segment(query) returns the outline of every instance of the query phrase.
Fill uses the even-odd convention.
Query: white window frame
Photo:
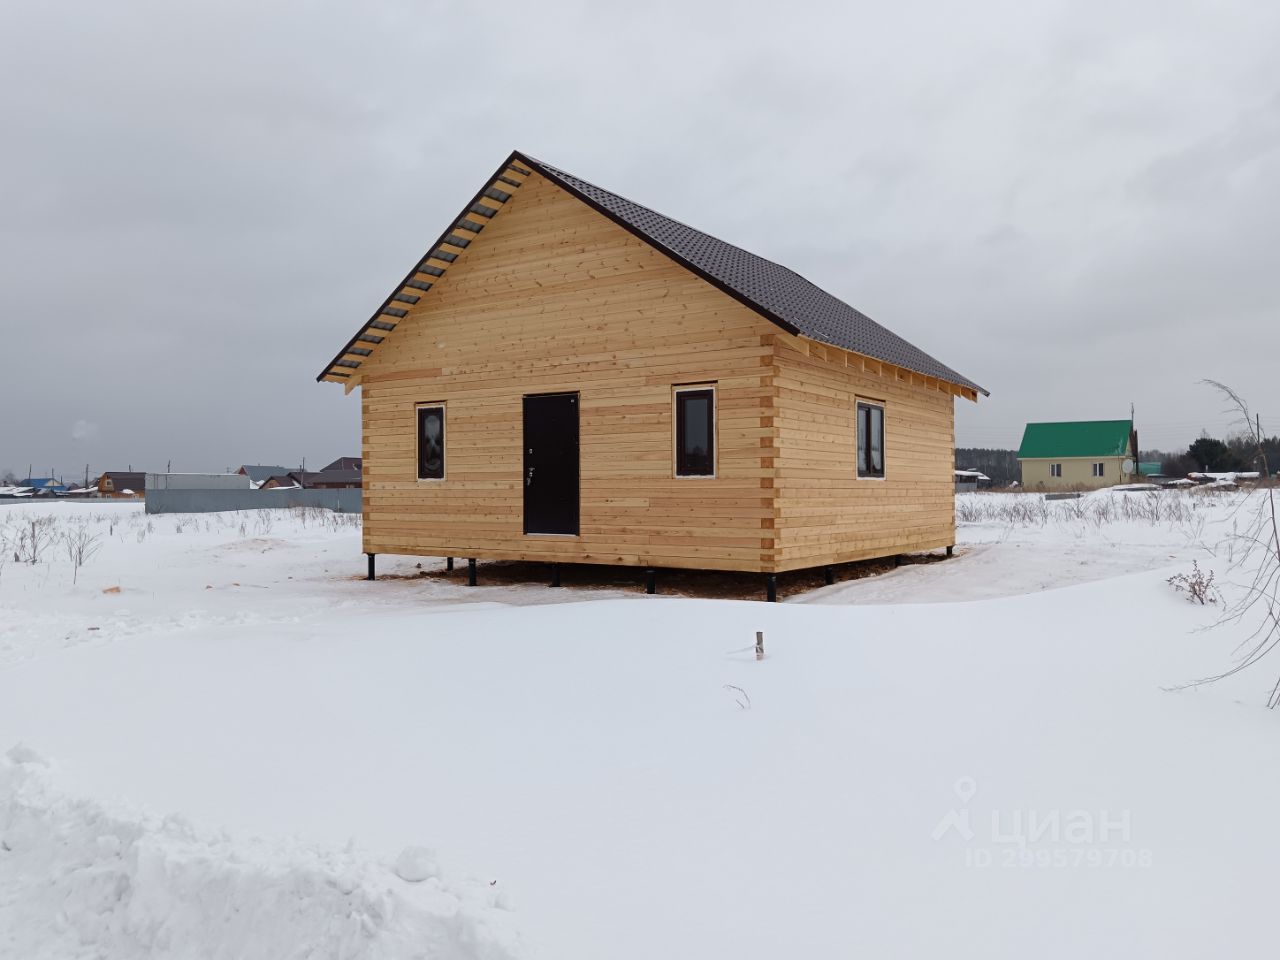
[[[888,476],[887,459],[887,430],[888,422],[886,401],[859,396],[855,396],[854,448],[855,458],[855,476],[857,480],[884,482]],[[882,470],[880,476],[862,474],[863,466],[858,455],[858,432],[860,426],[859,406],[877,407],[881,412],[881,448]]]
[[[1093,478],[1105,478],[1105,461],[1092,463]]]
[[[414,413],[415,445],[414,443],[415,475],[418,483],[443,483],[447,477],[449,459],[448,455],[449,433],[447,422],[447,404],[442,400],[432,402],[419,402],[415,404]],[[421,446],[420,410],[438,408],[441,412],[441,421],[444,428],[443,467],[440,477],[424,477],[420,476],[421,459],[420,444]]]
[[[1062,478],[1062,463],[1050,463],[1049,466],[1050,478]]]
[[[672,478],[683,480],[711,480],[717,478],[720,443],[718,432],[718,391],[716,382],[681,384],[672,387]],[[707,392],[711,392],[712,464],[711,474],[680,474],[679,469],[679,394],[689,392]]]

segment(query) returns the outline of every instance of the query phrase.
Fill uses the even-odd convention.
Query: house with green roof
[[[1138,444],[1132,419],[1119,420],[1030,423],[1026,425],[1018,456],[1021,468],[1022,484],[1025,489],[1046,491],[1095,489],[1131,481],[1135,475]]]

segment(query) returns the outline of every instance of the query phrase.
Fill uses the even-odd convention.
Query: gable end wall
[[[535,173],[361,368],[364,475],[364,550],[376,553],[753,570],[765,570],[773,558],[771,323],[701,280]],[[565,391],[581,392],[581,537],[523,535],[522,396]],[[718,476],[714,479],[674,479],[672,385],[690,382],[715,382],[718,406]],[[442,401],[446,408],[446,479],[442,482],[416,480],[415,404]]]

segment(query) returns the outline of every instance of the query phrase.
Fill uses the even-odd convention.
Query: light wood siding
[[[954,391],[948,385],[837,349],[780,333],[776,338],[776,373],[778,440],[776,569],[786,570],[943,547],[954,543]],[[885,479],[857,479],[855,406],[860,398],[884,403],[885,413]]]
[[[772,324],[671,261],[537,174],[532,175],[359,370],[363,412],[365,551],[381,553],[749,570],[766,570],[774,557],[773,503]],[[522,396],[576,390],[581,396],[581,537],[523,535]],[[673,478],[673,384],[715,382],[717,394],[717,477]],[[447,403],[446,480],[417,481],[415,404]]]
[[[375,553],[621,564],[772,572],[940,547],[954,543],[953,398],[963,389],[791,336],[535,173],[521,187],[355,373],[349,384],[362,386],[364,481],[364,550]],[[581,534],[576,537],[523,535],[522,396],[574,391],[581,395]],[[673,387],[713,383],[716,391],[716,472],[713,478],[674,478]],[[885,403],[886,479],[857,480],[854,407],[859,396]],[[416,406],[436,402],[447,404],[446,480],[416,480]]]

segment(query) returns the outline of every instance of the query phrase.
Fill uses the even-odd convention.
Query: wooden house
[[[103,497],[114,498],[144,498],[146,473],[127,471],[123,472],[115,471],[109,471],[101,474],[96,483],[96,489],[98,494]]]
[[[516,151],[504,162],[317,378],[362,389],[364,542],[371,577],[376,553],[455,557],[475,558],[627,565],[656,568],[693,568],[758,572],[772,589],[777,572],[938,548],[954,544],[954,397],[976,400],[982,388],[795,273]]]

